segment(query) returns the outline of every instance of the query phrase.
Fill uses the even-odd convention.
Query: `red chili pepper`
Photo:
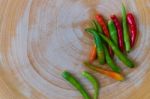
[[[118,41],[120,42],[118,42],[120,50],[123,52],[124,50],[124,46],[123,33],[121,25],[117,17],[115,16],[117,15],[112,15],[111,18],[115,24],[117,30],[118,36]]]
[[[99,13],[97,16],[96,14],[96,18],[98,22],[101,26],[105,35],[109,38],[110,36],[109,31],[105,22],[103,18]]]
[[[132,13],[128,13],[127,16],[127,20],[129,28],[130,33],[130,37],[131,41],[130,39],[131,47],[133,47],[134,46],[136,38],[137,33],[137,29],[135,19]]]
[[[105,36],[109,38],[110,38],[109,29],[108,31],[107,24],[105,22],[103,17],[99,14],[97,14],[96,17],[96,19],[101,26]],[[112,50],[110,46],[107,48],[109,48],[109,52],[112,57],[114,56],[112,55],[114,55]]]

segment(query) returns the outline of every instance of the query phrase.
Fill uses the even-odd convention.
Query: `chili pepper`
[[[134,17],[132,13],[128,13],[127,16],[127,20],[129,28],[130,34],[130,41],[131,47],[133,47],[135,43],[137,32],[136,23]]]
[[[97,55],[96,50],[96,45],[92,46],[89,57],[89,61],[92,63],[96,58],[96,53]],[[92,27],[93,27],[99,32],[103,31],[102,30],[101,27],[98,27],[97,23],[98,25],[97,21],[93,20],[92,21]]]
[[[86,91],[82,84],[70,73],[68,71],[65,71],[62,73],[62,77],[75,87],[82,95],[84,98],[85,99],[91,99],[89,95]]]
[[[117,31],[115,25],[112,20],[109,20],[108,22],[108,26],[110,34],[111,39],[116,45],[117,47],[118,45],[118,40]]]
[[[131,68],[135,67],[134,66],[133,62],[130,60],[122,53],[121,52],[117,46],[110,40],[102,34],[100,34],[101,38],[111,46],[113,51],[114,51],[114,52],[122,62],[126,65]]]
[[[105,35],[109,38],[110,36],[109,31],[105,22],[103,18],[99,13],[98,15],[96,15],[97,22],[100,24]]]
[[[97,16],[96,14],[96,19],[99,24],[102,28],[103,31],[106,37],[107,36],[109,39],[110,37],[109,31],[103,17],[99,14]],[[110,55],[113,56],[113,52],[110,46],[108,46]]]
[[[122,28],[120,23],[116,15],[112,15],[111,18],[113,21],[116,27],[118,35],[118,43],[119,47],[122,52],[124,51],[124,47],[123,34]]]
[[[124,78],[121,74],[111,71],[103,69],[98,66],[93,65],[87,62],[84,62],[84,65],[89,68],[100,73],[112,78],[116,80],[122,81],[123,79],[124,81]]]
[[[123,26],[123,33],[125,46],[126,51],[129,52],[131,48],[130,43],[129,35],[127,26],[126,13],[126,9],[123,3],[122,6],[122,16],[123,20],[122,18]]]
[[[92,63],[96,58],[97,53],[96,52],[96,45],[94,44],[91,49],[89,57],[89,61]]]
[[[115,72],[120,73],[121,71],[121,70],[115,63],[110,56],[108,51],[105,45],[104,47],[105,55],[107,64],[108,64],[111,69]]]
[[[100,64],[104,64],[105,62],[105,57],[104,52],[103,43],[101,38],[95,29],[92,29],[88,28],[90,29],[85,29],[85,31],[92,34],[94,38],[96,46],[97,53],[98,59],[100,63]]]
[[[92,75],[89,73],[85,71],[81,73],[83,74],[82,75],[86,78],[92,83],[94,90],[94,98],[92,99],[98,99],[99,91],[100,88],[98,80]]]

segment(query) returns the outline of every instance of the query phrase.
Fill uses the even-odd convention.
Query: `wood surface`
[[[61,72],[65,70],[68,70],[74,74],[84,83],[89,92],[93,92],[91,84],[87,80],[83,78],[80,74],[83,70],[89,70],[83,66],[82,62],[87,59],[90,48],[92,44],[92,37],[82,31],[97,12],[103,14],[107,20],[111,14],[115,14],[121,18],[121,3],[124,2],[126,6],[128,11],[133,12],[136,17],[137,24],[138,28],[138,36],[136,44],[134,49],[130,52],[129,56],[136,64],[136,68],[130,69],[126,67],[116,59],[117,63],[122,67],[123,71],[126,76],[126,80],[123,82],[118,82],[111,79],[107,77],[91,71],[90,72],[97,77],[101,84],[100,99],[150,99],[150,30],[150,0],[81,0],[0,0],[0,99],[82,99],[81,95],[60,76]]]

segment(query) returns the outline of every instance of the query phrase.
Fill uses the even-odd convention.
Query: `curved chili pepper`
[[[109,67],[115,72],[120,73],[121,71],[120,67],[117,66],[110,56],[108,51],[105,45],[104,47],[105,54],[106,60],[106,61]]]
[[[116,27],[118,35],[118,43],[119,47],[122,52],[124,51],[124,47],[123,34],[122,27],[116,15],[112,15],[111,18],[113,21]]]
[[[100,86],[98,80],[92,75],[86,71],[84,71],[83,70],[82,75],[90,81],[93,86],[94,90],[94,98],[92,99],[98,99],[99,92]]]
[[[70,73],[68,71],[65,71],[62,73],[62,77],[65,79],[71,84],[81,93],[84,98],[85,99],[91,99],[91,98],[87,92],[86,91],[82,84]]]
[[[91,49],[89,57],[90,64],[91,63],[96,59],[97,52],[96,51],[96,45],[94,44]]]
[[[94,38],[96,46],[97,53],[98,59],[100,63],[100,64],[104,64],[105,62],[105,57],[104,52],[103,43],[101,38],[95,29],[87,28],[89,29],[85,29],[85,31],[92,34]]]
[[[98,66],[93,65],[87,62],[82,63],[87,67],[102,74],[103,74],[116,80],[123,81],[124,79],[124,78],[121,74],[111,71],[103,69]]]
[[[131,68],[135,67],[134,66],[133,62],[129,59],[122,53],[121,52],[117,46],[110,40],[102,34],[99,34],[104,41],[109,44],[114,52],[122,62],[126,65]]]
[[[106,37],[110,38],[109,29],[108,31],[107,24],[105,22],[103,17],[99,14],[97,16],[96,14],[96,19],[100,26],[101,26],[104,33]],[[108,46],[110,55],[113,56],[113,52],[110,46]]]
[[[134,17],[132,13],[128,13],[127,16],[127,20],[129,28],[130,34],[130,41],[131,47],[133,47],[135,43],[137,32],[136,23]]]
[[[116,44],[117,47],[118,45],[118,40],[117,31],[115,25],[112,20],[109,20],[108,22],[108,26],[110,33],[110,37],[112,41]]]
[[[130,43],[129,35],[128,30],[126,16],[126,9],[124,5],[122,3],[122,16],[123,20],[122,18],[123,26],[123,32],[124,38],[125,48],[127,52],[129,52],[131,48]]]

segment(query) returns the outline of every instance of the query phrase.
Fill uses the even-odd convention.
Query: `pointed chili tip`
[[[114,76],[115,79],[120,81],[124,81],[125,80],[124,76],[119,73],[116,73]],[[113,77],[113,76],[112,75],[112,77]]]
[[[111,19],[114,19],[115,18],[115,14],[112,14],[111,17]]]
[[[98,13],[95,15],[95,17],[96,19],[100,17],[102,17],[102,15]]]
[[[122,1],[122,6],[125,6],[123,2]]]
[[[122,76],[119,81],[123,82],[124,80],[125,82],[125,78]]]
[[[89,72],[85,71],[84,71],[80,74],[84,75]]]
[[[70,74],[67,70],[66,70],[61,73],[63,75]]]
[[[92,28],[91,30],[91,28],[87,28],[86,27],[85,32],[91,33]]]
[[[99,17],[100,15],[98,12],[95,16],[95,17]]]
[[[135,66],[133,63],[130,67],[130,68],[134,68]]]
[[[96,20],[93,19],[89,22],[91,23],[91,27],[95,28],[96,29],[95,23],[96,25]]]
[[[125,5],[126,4],[122,3],[122,9],[125,9]]]
[[[84,65],[88,67],[92,65],[87,61],[84,61],[83,64]]]
[[[128,11],[127,15],[131,15],[133,13],[129,12]]]
[[[71,74],[66,70],[62,72],[61,75],[62,77],[67,79],[69,77],[67,76]]]
[[[85,61],[83,63],[84,65],[89,64],[89,62]]]
[[[88,32],[89,28],[87,28],[83,31]]]
[[[69,71],[65,70],[61,73],[63,74],[68,73],[68,72]]]

